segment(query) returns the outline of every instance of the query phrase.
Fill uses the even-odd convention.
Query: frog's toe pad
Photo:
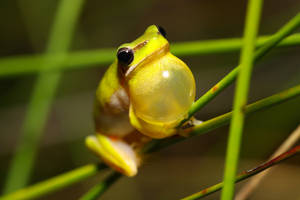
[[[137,170],[139,163],[139,159],[138,159],[136,154],[132,148],[126,143],[120,140],[116,140],[100,134],[96,135],[98,136],[88,136],[86,139],[86,144],[90,150],[92,150],[98,156],[106,163],[111,167],[120,172],[128,176],[133,176],[137,174]]]
[[[197,119],[193,117],[191,120],[191,122],[194,126],[199,125],[203,123],[203,121],[199,120],[197,120]]]

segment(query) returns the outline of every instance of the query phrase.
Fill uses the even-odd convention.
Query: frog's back
[[[96,92],[95,104],[94,109],[94,118],[96,131],[102,134],[121,136],[128,134],[134,130],[129,121],[128,111],[129,109],[129,99],[128,95],[126,91],[120,83],[118,75],[118,70],[116,60],[108,69],[105,73],[101,81]]]

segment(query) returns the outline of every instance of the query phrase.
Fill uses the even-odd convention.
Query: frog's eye
[[[134,57],[134,53],[132,49],[127,47],[122,47],[124,48],[119,49],[117,53],[117,57],[119,62],[122,64],[128,65],[133,61]]]
[[[164,37],[166,38],[166,32],[164,28],[160,26],[157,26],[158,29],[160,34]]]

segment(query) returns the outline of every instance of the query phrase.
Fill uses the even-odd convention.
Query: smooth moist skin
[[[195,96],[195,80],[190,70],[185,63],[170,53],[169,44],[167,40],[165,31],[160,26],[150,25],[142,35],[132,42],[123,44],[118,48],[115,61],[110,66],[101,80],[97,90],[94,110],[95,134],[86,138],[86,144],[88,148],[98,156],[107,164],[118,171],[128,176],[133,176],[137,174],[138,168],[142,162],[141,149],[149,142],[153,139],[159,139],[169,137],[178,133],[177,125],[187,116],[188,111],[194,100]]]

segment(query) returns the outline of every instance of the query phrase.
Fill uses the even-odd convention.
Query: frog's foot
[[[192,117],[190,121],[190,124],[191,122],[192,126],[196,126],[201,124],[202,123],[204,122],[200,120],[198,120],[194,117]]]
[[[107,164],[111,167],[120,172],[128,176],[133,176],[137,174],[137,169],[140,162],[136,154],[130,145],[117,138],[111,138],[102,134],[98,134],[94,136],[88,136],[86,139],[86,146],[91,150],[98,156]]]
[[[180,129],[180,130],[178,134],[184,137],[188,137],[190,136],[189,132],[191,131],[187,131],[188,129],[201,124],[202,123],[204,122],[200,120],[198,120],[194,117],[193,117],[185,123]]]

